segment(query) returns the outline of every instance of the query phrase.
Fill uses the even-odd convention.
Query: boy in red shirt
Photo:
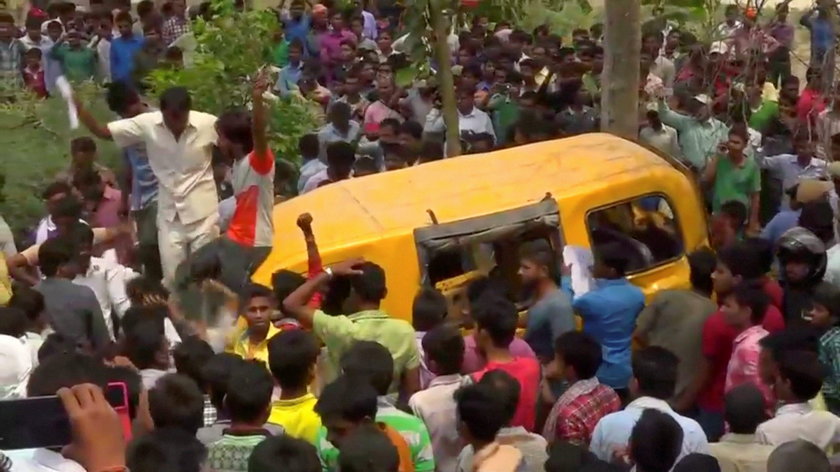
[[[26,87],[40,98],[45,98],[47,94],[44,75],[44,70],[42,66],[42,52],[38,47],[34,47],[27,50],[24,55],[25,65],[23,72],[23,76]]]
[[[512,355],[509,347],[514,338],[518,322],[517,310],[513,303],[501,296],[489,293],[482,296],[472,308],[471,313],[476,325],[473,335],[479,350],[487,360],[487,366],[471,375],[474,381],[479,381],[486,372],[497,369],[505,371],[519,382],[521,392],[516,412],[511,422],[511,426],[521,426],[533,433],[536,419],[536,405],[540,379],[540,364],[535,358],[517,357]]]

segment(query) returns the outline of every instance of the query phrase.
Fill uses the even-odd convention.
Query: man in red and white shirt
[[[252,95],[253,107],[252,115],[242,111],[229,111],[222,114],[217,122],[218,146],[221,152],[233,161],[232,182],[235,201],[235,209],[225,234],[226,239],[235,244],[236,257],[225,257],[225,261],[234,263],[248,274],[240,274],[244,277],[250,274],[268,253],[272,245],[273,233],[272,208],[274,203],[273,184],[275,169],[274,155],[268,146],[266,135],[267,117],[263,97],[269,83],[264,73],[260,75],[255,82]],[[233,245],[225,244],[227,248]]]
[[[743,284],[738,287],[723,300],[722,310],[726,323],[735,328],[738,333],[733,343],[733,351],[727,367],[725,382],[725,392],[745,383],[753,383],[763,394],[766,406],[771,410],[775,403],[774,395],[768,385],[761,381],[758,369],[760,351],[759,340],[768,335],[768,331],[761,326],[769,305],[769,299],[760,286],[756,285]]]

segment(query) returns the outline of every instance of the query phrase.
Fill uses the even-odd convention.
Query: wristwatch
[[[331,267],[326,267],[323,272],[327,274],[329,278],[332,278],[333,276],[333,271]]]

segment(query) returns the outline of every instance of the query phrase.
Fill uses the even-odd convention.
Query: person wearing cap
[[[726,141],[728,130],[724,123],[712,116],[711,109],[712,101],[708,95],[702,94],[694,97],[688,105],[693,115],[689,116],[671,110],[663,97],[659,99],[658,111],[661,122],[678,130],[680,147],[685,162],[698,172],[704,169],[720,143]]]
[[[711,160],[705,168],[701,179],[703,183],[712,187],[712,209],[715,213],[719,211],[722,204],[729,201],[738,201],[746,205],[749,209],[749,214],[747,228],[748,233],[757,234],[760,228],[759,215],[761,180],[760,170],[754,159],[749,158],[745,152],[748,140],[748,136],[745,127],[733,127],[728,133],[728,139],[719,143],[717,150]]]
[[[826,160],[815,158],[816,146],[814,137],[808,129],[804,128],[799,130],[794,137],[793,144],[795,154],[783,154],[775,156],[756,156],[762,168],[768,170],[782,180],[782,185],[785,190],[789,189],[803,179],[823,180],[827,177],[826,169],[827,165]]]
[[[731,39],[736,57],[744,57],[757,52],[765,55],[772,54],[780,45],[778,41],[756,25],[757,11],[755,8],[751,7],[746,10],[742,27],[735,31]]]

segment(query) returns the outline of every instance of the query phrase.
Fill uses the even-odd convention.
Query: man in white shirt
[[[678,135],[675,129],[662,123],[656,110],[648,110],[647,115],[648,125],[642,128],[639,135],[641,141],[662,152],[675,158],[680,159],[681,155],[678,139]]]
[[[475,107],[474,102],[474,90],[460,88],[457,93],[457,105],[459,117],[458,123],[459,127],[459,135],[463,137],[466,134],[478,134],[485,133],[493,137],[494,144],[497,141],[491,118],[487,113]],[[443,133],[445,129],[444,119],[440,109],[434,108],[427,116],[426,123],[424,129],[424,133]]]
[[[698,423],[694,420],[677,414],[668,403],[668,399],[673,397],[676,385],[678,359],[672,352],[660,347],[649,347],[636,353],[633,359],[633,377],[629,383],[630,394],[634,399],[624,410],[610,414],[602,418],[595,427],[589,449],[601,460],[611,461],[616,451],[626,450],[633,428],[645,409],[655,409],[667,414],[674,418],[683,431],[683,444],[677,463],[685,456],[692,453],[709,454],[709,447],[706,435]]]
[[[109,261],[105,259],[91,256],[93,241],[93,232],[90,227],[79,222],[74,228],[78,254],[79,274],[72,280],[76,284],[89,287],[94,293],[102,311],[106,326],[112,339],[117,339],[114,327],[114,317],[120,320],[131,305],[126,289],[127,282],[140,275],[131,269],[118,263]]]
[[[774,390],[781,405],[776,412],[776,416],[758,426],[756,433],[758,442],[776,447],[788,442],[798,440],[807,440],[826,452],[833,445],[840,443],[840,418],[827,411],[815,411],[808,402],[817,396],[822,388],[823,368],[816,353],[801,351],[785,352],[778,362],[778,369],[774,381]]]
[[[821,180],[827,178],[827,164],[825,160],[816,158],[816,144],[808,130],[802,130],[795,135],[793,145],[795,154],[783,154],[775,156],[763,157],[757,152],[757,158],[762,167],[769,170],[781,179],[785,190],[789,189],[803,179]]]
[[[159,246],[165,283],[171,287],[179,264],[198,249],[219,236],[218,198],[211,165],[213,147],[217,141],[216,124],[217,118],[213,115],[191,110],[191,101],[188,91],[181,87],[173,87],[161,94],[160,111],[143,113],[136,116],[101,125],[76,98],[76,103],[80,119],[93,134],[103,139],[112,139],[122,148],[142,143],[146,145],[149,163],[159,183],[158,211],[157,218]]]

